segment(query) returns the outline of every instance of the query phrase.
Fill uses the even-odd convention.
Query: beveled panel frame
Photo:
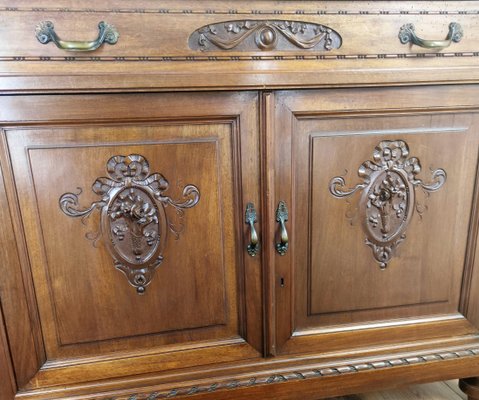
[[[44,341],[48,349],[50,342],[50,352],[47,350],[51,358],[58,358],[63,356],[78,357],[91,351],[97,352],[98,348],[103,352],[102,347],[108,347],[108,341],[113,345],[116,339],[126,342],[131,342],[141,346],[142,341],[141,337],[145,337],[149,335],[151,341],[156,334],[158,341],[158,345],[168,345],[176,343],[184,334],[195,340],[207,341],[209,336],[228,332],[227,336],[231,335],[242,325],[242,321],[232,317],[237,314],[236,296],[228,296],[229,300],[226,299],[227,281],[226,276],[229,275],[229,279],[232,279],[231,272],[225,271],[221,273],[211,274],[211,276],[218,278],[218,276],[224,275],[223,280],[218,282],[221,288],[221,294],[218,293],[220,299],[216,305],[210,304],[208,308],[212,310],[216,310],[220,303],[223,303],[223,309],[215,314],[213,319],[211,313],[207,319],[211,322],[190,324],[183,326],[172,327],[156,331],[152,330],[154,323],[153,315],[160,315],[161,310],[156,310],[157,314],[153,314],[145,309],[141,318],[137,316],[136,326],[142,321],[148,320],[151,321],[150,330],[146,331],[142,334],[134,333],[121,335],[115,328],[114,335],[105,337],[101,328],[91,334],[88,330],[82,333],[82,337],[78,336],[77,332],[81,331],[81,326],[77,326],[77,329],[72,329],[66,330],[69,334],[60,328],[64,325],[65,316],[69,313],[65,304],[68,297],[62,292],[68,288],[56,287],[58,283],[55,285],[54,275],[50,266],[56,261],[51,258],[53,252],[52,247],[48,241],[51,240],[53,229],[47,227],[47,222],[42,218],[41,211],[45,210],[45,203],[41,204],[42,198],[45,198],[42,193],[45,189],[45,179],[48,183],[48,176],[38,183],[35,174],[39,174],[40,167],[37,167],[37,163],[44,159],[52,160],[62,157],[62,151],[67,153],[63,157],[68,156],[68,151],[77,152],[76,156],[80,159],[84,159],[88,157],[82,157],[82,152],[91,152],[111,154],[110,152],[117,148],[145,149],[145,153],[152,154],[156,149],[161,151],[161,147],[169,147],[172,152],[175,147],[208,147],[215,150],[215,157],[218,161],[225,158],[220,156],[221,149],[220,142],[228,140],[233,141],[233,134],[234,130],[230,130],[230,126],[227,122],[224,126],[221,122],[217,125],[210,125],[219,133],[218,137],[194,138],[188,138],[188,123],[182,127],[181,123],[176,123],[172,125],[165,121],[157,125],[153,124],[142,125],[141,124],[123,128],[118,126],[118,135],[127,136],[129,131],[137,130],[135,137],[142,134],[146,135],[149,130],[149,136],[155,135],[157,129],[159,135],[178,135],[178,139],[168,138],[156,141],[154,140],[149,140],[147,145],[148,149],[140,142],[133,141],[129,142],[125,140],[119,144],[109,137],[106,141],[102,142],[86,143],[92,140],[91,128],[85,126],[85,135],[81,127],[65,127],[59,128],[58,137],[54,128],[49,128],[50,138],[43,140],[41,129],[32,128],[32,132],[19,130],[7,131],[7,136],[10,132],[17,137],[25,135],[25,140],[33,144],[26,148],[21,148],[15,155],[17,160],[21,160],[21,154],[25,149],[28,157],[25,165],[29,165],[30,169],[21,172],[21,175],[30,175],[31,187],[34,193],[27,199],[36,198],[35,207],[29,206],[29,200],[19,200],[25,210],[37,207],[37,224],[39,228],[38,233],[41,236],[42,248],[39,252],[44,260],[45,269],[45,273],[33,271],[37,287],[41,287],[43,281],[48,282],[47,286],[48,298],[50,299],[52,311],[52,326],[45,317],[47,314],[46,307],[39,304],[40,311],[44,313],[42,320],[44,329],[51,329],[50,334],[44,336]],[[73,253],[78,255],[78,249],[83,249],[91,258],[93,253],[99,253],[101,247],[98,243],[98,237],[93,237],[94,246],[92,247],[87,238],[92,235],[97,236],[88,232],[88,229],[95,230],[95,224],[88,224],[86,233],[84,232],[85,226],[78,224],[74,221],[66,221],[62,220],[63,216],[60,211],[55,201],[52,208],[55,208],[57,218],[56,223],[60,225],[65,225],[69,222],[69,227],[76,232],[76,243],[69,243]],[[111,268],[106,267],[111,264],[111,258],[103,251],[101,255],[97,256],[95,262],[101,263],[102,268],[97,270],[90,279],[101,281],[99,274],[111,277],[113,279],[107,283],[113,287],[111,296],[120,296],[121,292],[128,299],[128,284],[125,288],[119,281],[117,276],[112,276]],[[93,128],[95,132],[94,136],[97,141],[99,137],[107,136],[111,136],[109,131],[111,127],[106,127],[99,126]],[[98,293],[97,296],[93,296],[95,300],[91,302],[90,306],[102,306],[114,309],[115,305],[108,303],[104,303],[105,299],[104,295],[102,296],[103,302],[98,303],[95,301],[100,298]],[[218,262],[225,264],[227,258],[224,249],[225,245],[224,238],[222,237],[218,244],[222,247],[222,251],[218,258]],[[219,189],[215,196],[220,200],[219,192],[220,193],[226,180],[224,176],[218,176],[217,179]],[[191,243],[173,240],[177,251],[182,247],[191,245]],[[75,143],[64,146],[57,145],[56,141],[68,140],[73,137]],[[147,295],[145,299],[135,304],[137,308],[142,303],[148,304],[147,301],[156,294]],[[20,194],[29,193],[17,184],[17,189]],[[124,348],[121,343],[114,344],[116,351]],[[218,207],[217,214],[219,220],[224,219],[219,210],[224,207]],[[86,177],[79,173],[74,174],[77,180],[80,176],[86,182]],[[68,281],[68,276],[58,277],[57,275],[57,280]],[[73,345],[81,345],[82,349],[74,350]],[[33,247],[33,240],[28,240],[27,245]],[[109,243],[103,243],[103,248],[109,249]],[[230,146],[222,145],[223,149],[227,147],[235,148],[235,143]],[[52,339],[55,335],[57,346],[55,345],[53,340],[46,339],[46,337]],[[204,332],[200,331],[201,328],[211,330],[211,332]],[[83,143],[77,143],[78,137],[82,137]],[[178,217],[174,224],[180,224],[182,223]],[[168,272],[174,273],[171,268],[165,266]],[[11,147],[12,156],[14,153],[14,143]],[[20,161],[18,161],[18,171],[21,171]],[[162,284],[159,282],[154,285],[161,288]],[[125,306],[127,304],[118,301],[119,305]],[[123,318],[127,318],[127,311],[124,312]],[[51,188],[48,192],[54,192],[56,188]],[[59,156],[55,157],[55,152],[60,152]],[[163,298],[161,298],[161,302],[169,302]],[[209,124],[202,124],[203,127],[209,127]],[[134,299],[129,300],[133,306]],[[203,300],[203,311],[205,311],[205,305]],[[71,334],[75,335],[76,339],[72,338]],[[159,301],[160,297],[153,297]],[[70,239],[74,238],[74,236],[69,237],[64,235]],[[103,318],[102,320],[106,324],[108,323]],[[57,196],[62,193],[55,192]],[[185,278],[182,283],[187,283]],[[209,289],[214,291],[214,286]],[[112,315],[112,321],[116,317]],[[178,177],[177,182],[182,180]],[[56,335],[51,334],[54,330]],[[177,172],[181,172],[180,167]],[[152,308],[151,300],[149,304]],[[162,132],[160,129],[167,130]],[[140,329],[137,327],[132,330]],[[55,197],[51,200],[57,200]],[[101,219],[103,215],[98,216]],[[48,219],[49,222],[54,219]],[[190,229],[190,235],[193,233]],[[174,258],[174,252],[171,256]],[[15,138],[10,141],[14,142]],[[95,324],[90,327],[94,328]],[[110,258],[110,262],[106,261]],[[69,305],[73,305],[70,301]],[[83,311],[87,312],[87,308]],[[104,345],[100,344],[104,341]],[[217,181],[213,179],[212,182]]]

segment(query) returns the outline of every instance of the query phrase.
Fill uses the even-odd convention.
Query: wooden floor
[[[328,400],[420,400],[467,400],[467,396],[461,392],[458,386],[458,381],[449,381],[445,382],[441,382],[414,386],[408,388],[402,389],[391,390],[383,392],[377,392],[359,395],[355,395],[330,399]]]

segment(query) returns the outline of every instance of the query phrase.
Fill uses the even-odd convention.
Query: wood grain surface
[[[112,398],[112,390],[119,390],[118,399],[128,398],[136,390],[146,399],[156,390],[159,398],[200,393],[203,398],[227,394],[231,385],[240,386],[234,397],[264,395],[290,397],[296,392],[306,399],[337,394],[339,381],[342,394],[361,391],[373,372],[377,380],[371,389],[387,387],[387,380],[402,375],[405,384],[477,374],[477,331],[459,311],[463,265],[472,269],[473,256],[465,256],[475,241],[475,229],[468,229],[473,204],[477,142],[476,127],[477,87],[433,86],[426,88],[362,89],[276,92],[259,96],[258,92],[9,96],[0,99],[4,122],[2,163],[8,197],[3,198],[15,226],[4,234],[15,235],[5,259],[19,250],[25,282],[33,280],[34,288],[29,298],[23,282],[15,280],[3,291],[24,293],[31,310],[38,310],[45,360],[34,370],[13,362],[24,398],[60,398],[74,395]],[[99,214],[83,221],[65,216],[58,201],[66,193],[77,193],[81,209],[98,200],[90,185],[106,173],[106,162],[115,155],[140,154],[149,161],[149,173],[160,173],[171,182],[171,197],[177,199],[186,184],[195,184],[202,196],[198,205],[185,211],[180,238],[166,242],[164,263],[143,296],[139,296],[115,266],[107,245],[100,241],[94,247],[85,234],[99,228]],[[432,194],[423,220],[411,220],[407,238],[386,271],[382,272],[363,241],[364,232],[348,224],[343,203],[329,196],[328,181],[347,168],[354,183],[357,167],[372,157],[375,146],[384,139],[407,141],[412,153],[429,169],[443,168],[451,175],[442,191]],[[271,219],[279,201],[285,201],[291,213],[286,225],[291,236],[290,251],[281,256],[273,249],[279,239],[277,221],[260,219],[256,225],[263,240],[264,258],[253,258],[245,252],[250,232],[244,220],[245,203],[252,202]],[[7,332],[19,329],[13,309],[4,307]],[[22,360],[25,349],[12,341],[12,360]],[[355,254],[335,268],[337,247],[342,254]],[[313,262],[315,273],[307,274],[308,256]],[[268,196],[262,195],[261,179],[268,184]],[[303,388],[300,380],[311,374],[310,383]],[[441,220],[453,227],[441,231]],[[261,354],[276,354],[282,357],[269,359]],[[34,355],[32,342],[25,347]],[[359,285],[346,284],[348,277]]]
[[[229,1],[197,2],[189,0],[180,2],[168,1],[159,4],[151,1],[116,3],[112,1],[99,4],[91,0],[79,4],[69,0],[31,4],[25,1],[10,2],[2,0],[0,4],[1,25],[0,64],[0,93],[60,91],[88,92],[106,90],[153,91],[179,89],[225,89],[313,87],[360,85],[424,84],[434,82],[473,82],[479,75],[477,46],[474,37],[478,35],[477,3],[471,1],[387,2],[356,1],[352,2],[273,1]],[[321,24],[335,30],[342,37],[341,48],[328,51],[304,48],[262,50],[255,45],[245,51],[235,49],[204,52],[189,45],[190,35],[205,26],[235,22],[248,21],[290,21]],[[91,41],[98,35],[97,25],[102,20],[114,25],[121,34],[117,44],[103,46],[91,54],[70,52],[59,49],[52,43],[42,44],[35,37],[36,26],[43,21],[52,21],[60,39]],[[415,24],[419,37],[442,40],[447,36],[450,22],[460,23],[464,31],[463,40],[439,51],[401,44],[398,38],[399,29],[405,24]]]
[[[288,224],[292,239],[292,251],[276,261],[276,280],[281,277],[286,284],[276,286],[277,312],[277,352],[283,339],[284,352],[294,352],[306,343],[320,352],[340,344],[337,339],[356,336],[355,343],[361,343],[394,340],[392,336],[381,334],[381,324],[375,326],[374,321],[396,319],[396,332],[402,336],[411,332],[411,341],[432,333],[420,333],[421,325],[408,328],[407,318],[420,318],[435,315],[450,327],[446,332],[461,331],[466,327],[454,317],[460,305],[463,270],[468,247],[469,221],[473,203],[474,186],[464,183],[475,181],[477,157],[477,115],[453,108],[433,107],[435,89],[443,93],[439,98],[456,98],[462,105],[472,100],[477,94],[465,101],[463,89],[439,88],[419,89],[419,98],[414,95],[415,89],[332,91],[290,91],[275,93],[277,122],[276,137],[276,198],[284,200],[293,210],[293,218]],[[441,157],[445,170],[451,170],[444,190],[425,195],[421,190],[417,190],[417,204],[427,203],[425,215],[416,214],[409,223],[404,240],[399,246],[387,269],[382,271],[369,246],[365,245],[364,212],[360,208],[360,195],[347,199],[337,199],[329,192],[331,178],[340,175],[346,180],[346,188],[362,182],[357,170],[371,158],[380,141],[399,139],[409,143],[411,157],[417,157],[426,168],[422,171],[428,175],[442,163],[435,158]],[[374,331],[362,330],[369,325],[374,325]],[[465,271],[473,270],[470,260]],[[449,225],[453,227],[451,231],[443,228]],[[429,232],[435,232],[432,242]]]
[[[36,294],[35,304],[40,310],[47,359],[51,360],[50,367],[30,381],[30,385],[40,387],[61,377],[71,383],[118,373],[122,368],[127,374],[130,369],[118,355],[132,353],[149,359],[136,371],[187,367],[201,363],[222,362],[258,356],[262,350],[260,278],[256,259],[242,255],[249,236],[242,216],[247,202],[260,203],[258,195],[259,166],[257,124],[257,96],[253,93],[219,94],[215,101],[215,95],[183,96],[112,97],[105,99],[110,103],[118,101],[113,121],[92,125],[91,121],[108,116],[94,107],[89,110],[78,104],[86,99],[70,97],[71,105],[64,108],[66,98],[56,98],[55,110],[78,109],[83,120],[82,126],[44,127],[23,130],[7,129],[6,134],[14,174],[25,176],[24,187],[17,178],[16,186],[23,218],[27,209],[34,212],[23,221]],[[88,221],[69,217],[60,211],[59,199],[65,193],[82,191],[79,209],[95,201],[95,195],[90,188],[96,179],[107,175],[106,164],[111,157],[139,153],[149,162],[151,174],[159,173],[170,182],[170,198],[181,199],[183,187],[192,183],[200,190],[198,207],[179,213],[170,205],[162,236],[172,227],[164,252],[164,260],[143,297],[139,296],[123,274],[115,268],[114,259],[105,245],[105,235],[96,242],[88,241],[88,232],[99,231],[100,215],[95,213]],[[119,369],[103,368],[103,373],[73,359],[99,356],[105,363],[111,356],[124,366]],[[119,125],[120,107],[129,108],[136,119]],[[60,111],[59,118],[72,121],[72,114]],[[19,377],[27,374],[26,367],[16,365]],[[6,328],[15,329],[16,323],[8,323]],[[170,358],[176,352],[180,359]],[[21,355],[13,348],[16,357]],[[11,310],[7,308],[10,322]],[[147,119],[141,119],[141,111]]]
[[[479,400],[479,141],[479,1],[279,1],[107,0],[103,2],[0,0],[0,345],[0,400],[107,399],[111,400],[194,399],[205,400],[317,400],[343,395],[343,400],[464,399],[455,380],[471,400]],[[445,42],[452,23],[460,24],[463,34],[439,49],[401,43],[399,32],[406,24],[413,24],[418,37]],[[67,50],[97,38],[100,20],[115,26],[120,39],[86,53]],[[254,236],[245,212],[255,207],[259,252],[253,256],[246,251]],[[51,24],[61,41],[46,44]],[[289,212],[285,221],[278,214],[279,205]]]
[[[397,389],[380,392],[339,397],[332,398],[327,400],[462,400],[460,399],[467,400],[467,396],[459,390],[457,381],[448,381],[444,382],[440,382],[415,386],[401,389]]]

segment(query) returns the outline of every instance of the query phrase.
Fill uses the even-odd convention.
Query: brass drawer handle
[[[288,221],[288,210],[284,201],[280,201],[277,208],[276,215],[276,220],[280,225],[280,242],[276,244],[276,250],[281,256],[285,255],[287,251],[289,246],[289,242],[288,233],[285,224],[286,221]]]
[[[247,251],[249,255],[253,257],[257,255],[260,249],[260,247],[257,233],[254,225],[257,220],[256,217],[256,211],[253,203],[248,203],[246,207],[245,217],[246,223],[250,228],[250,242],[247,246]]]
[[[93,51],[99,48],[103,43],[107,43],[113,45],[117,43],[119,37],[119,33],[114,26],[102,21],[98,24],[99,34],[97,38],[93,41],[67,41],[61,40],[55,32],[53,23],[50,21],[42,21],[36,28],[36,36],[40,43],[45,44],[51,42],[55,43],[58,48],[68,51]]]
[[[449,26],[449,32],[445,40],[428,40],[422,39],[417,36],[415,32],[415,28],[413,24],[406,24],[401,27],[398,36],[402,44],[412,43],[421,47],[429,49],[437,49],[439,50],[450,46],[452,42],[460,42],[463,36],[463,31],[461,25],[458,23],[452,22]]]

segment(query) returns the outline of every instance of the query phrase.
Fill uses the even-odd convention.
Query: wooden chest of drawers
[[[326,2],[298,1],[105,1],[7,2],[0,0],[0,276],[0,399],[316,399],[421,382],[457,378],[470,399],[479,400],[479,324],[478,208],[479,92],[479,1]]]

